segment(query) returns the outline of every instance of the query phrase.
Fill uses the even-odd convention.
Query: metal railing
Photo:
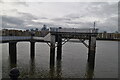
[[[48,31],[53,32],[68,32],[81,33],[98,33],[98,29],[96,28],[97,29],[91,28],[50,28],[50,30]]]
[[[0,36],[0,38],[2,41],[7,40],[22,40],[31,39],[31,37],[18,36]]]

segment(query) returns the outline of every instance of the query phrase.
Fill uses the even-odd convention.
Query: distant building
[[[26,31],[18,30],[13,30],[3,29],[1,30],[2,34],[0,35],[5,36],[30,36],[30,32]]]
[[[42,37],[46,36],[49,32],[49,28],[48,30],[46,25],[42,25],[44,26],[41,28],[41,31],[40,36]]]

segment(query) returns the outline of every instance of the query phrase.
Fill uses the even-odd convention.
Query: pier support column
[[[31,51],[30,54],[31,52],[30,56],[32,60],[35,56],[35,43],[36,42],[32,41],[30,43],[30,50]]]
[[[96,37],[92,36],[89,38],[89,44],[88,57],[88,62],[94,62],[95,58],[96,45]]]
[[[9,43],[9,50],[10,62],[12,64],[16,64],[17,60],[17,51],[16,47],[17,49],[16,44],[17,42],[12,41],[10,42]]]
[[[94,74],[94,68],[95,62],[87,62],[86,71],[85,78],[87,78],[89,80],[93,80]]]
[[[57,47],[57,60],[61,60],[62,56],[62,39],[61,35],[58,35],[57,42],[58,40]]]
[[[50,48],[50,66],[54,66],[55,58],[55,35],[51,35]]]
[[[61,78],[62,73],[61,69],[62,70],[61,66],[62,68],[61,63],[62,63],[61,60],[57,60],[56,63],[56,74],[57,78]]]
[[[32,58],[30,60],[30,68],[29,72],[31,77],[34,75],[35,71],[35,60],[36,59]]]

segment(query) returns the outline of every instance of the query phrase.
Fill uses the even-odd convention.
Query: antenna
[[[96,25],[96,24],[94,20],[94,30]]]

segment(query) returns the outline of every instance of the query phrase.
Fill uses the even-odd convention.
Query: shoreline
[[[106,41],[120,41],[120,39],[97,39],[95,40]]]

